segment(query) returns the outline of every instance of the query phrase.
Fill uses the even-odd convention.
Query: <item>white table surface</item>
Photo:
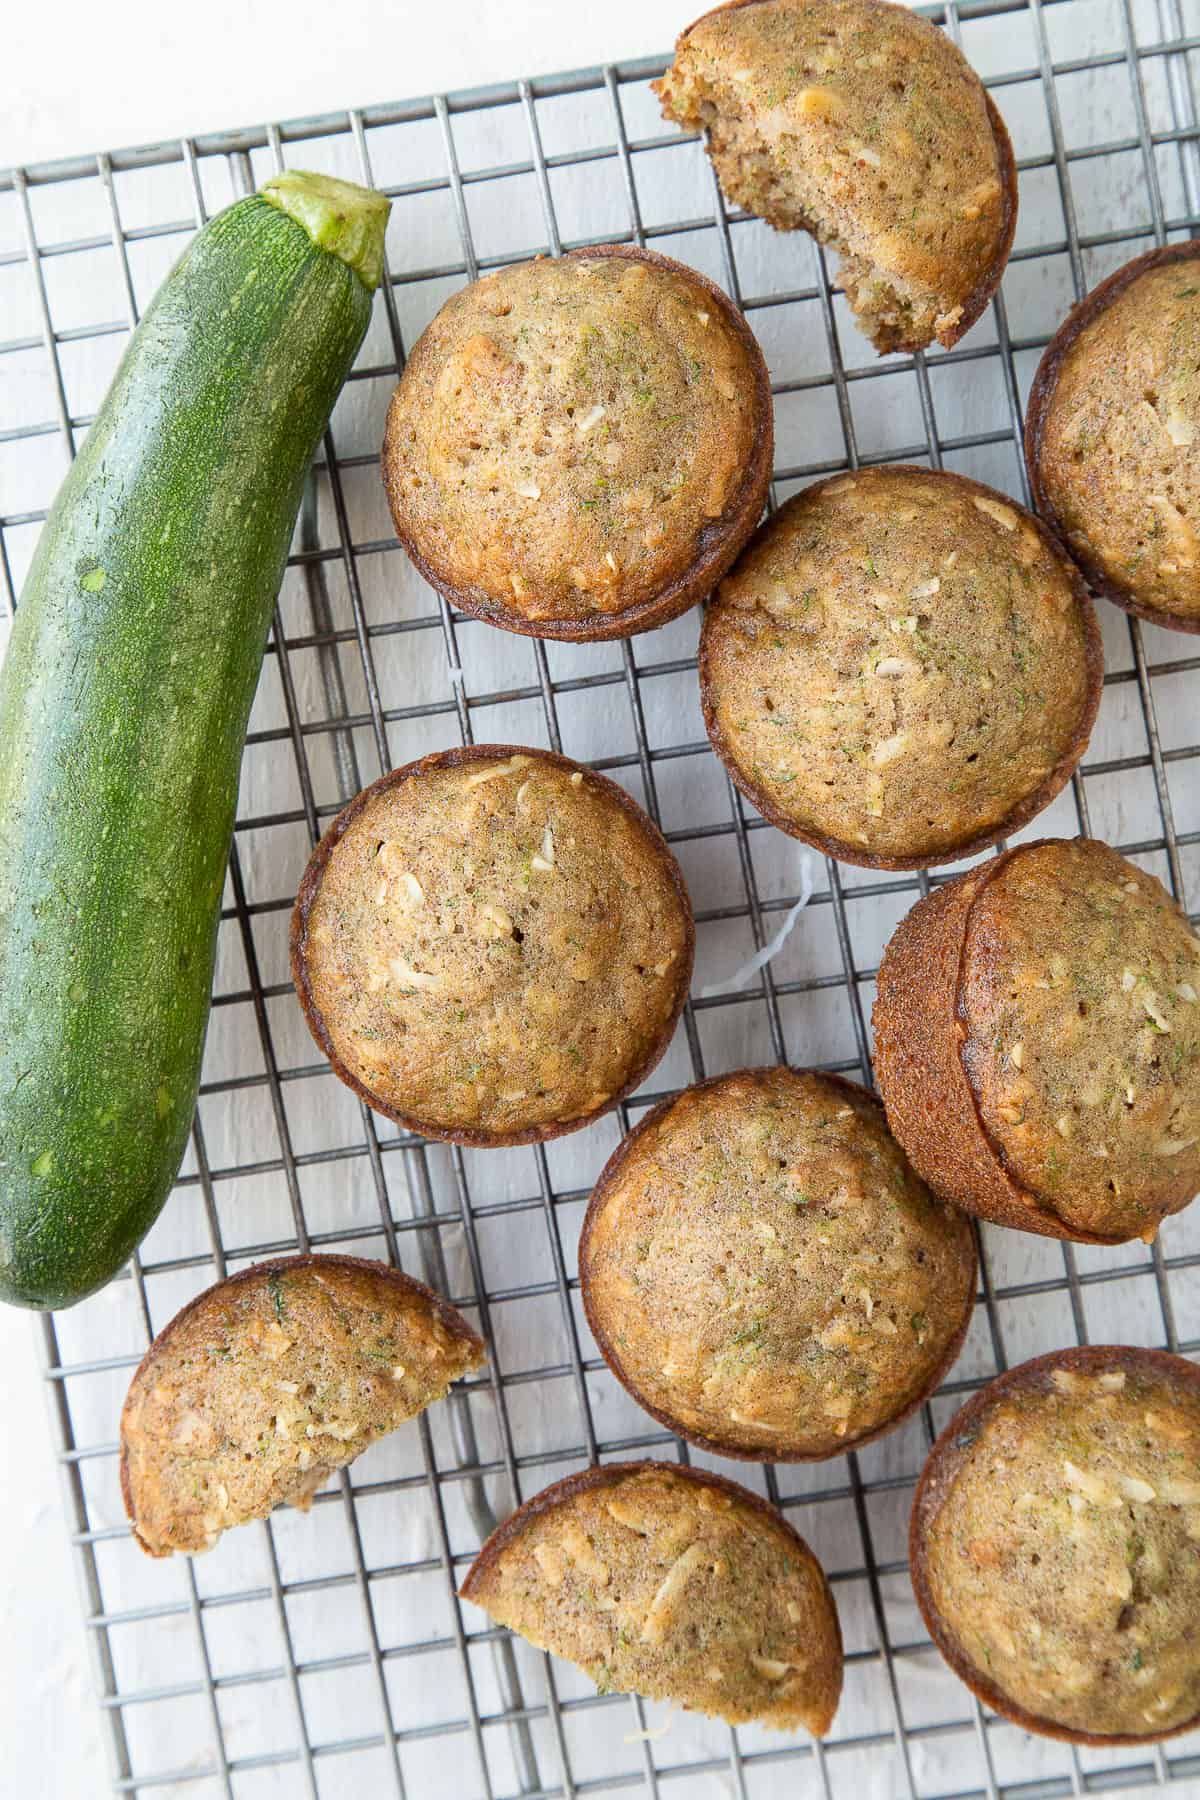
[[[579,7],[570,0],[437,0],[338,0],[336,7],[307,0],[212,0],[197,10],[161,0],[120,0],[106,7],[69,0],[55,7],[24,3],[5,21],[5,103],[0,108],[0,166],[46,160],[267,119],[279,119],[594,63],[614,55],[633,58],[666,49],[692,12],[671,0],[603,0],[602,6]],[[71,1554],[64,1531],[33,1321],[15,1310],[0,1308],[0,1365],[6,1370],[5,1446],[0,1456],[0,1744],[4,1745],[0,1792],[21,1800],[90,1800],[108,1789],[108,1752],[94,1700]]]

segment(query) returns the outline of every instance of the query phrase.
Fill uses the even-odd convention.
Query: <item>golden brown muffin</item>
[[[1026,1363],[989,1384],[952,1420],[933,1448],[918,1486],[912,1515],[910,1557],[916,1598],[937,1649],[981,1700],[1029,1731],[1082,1744],[1151,1742],[1188,1729],[1200,1720],[1200,1370],[1179,1356],[1127,1346],[1061,1350]]]
[[[837,1077],[773,1067],[744,1071],[703,1082],[652,1110],[612,1156],[592,1196],[581,1237],[579,1263],[584,1306],[594,1335],[612,1370],[640,1405],[687,1440],[721,1455],[776,1461],[818,1460],[854,1448],[892,1428],[937,1387],[961,1348],[975,1298],[976,1259],[972,1229],[965,1216],[933,1199],[886,1130],[882,1106],[868,1091]]]
[[[679,867],[653,823],[619,786],[559,755],[509,746],[472,746],[432,755],[392,772],[358,795],[337,817],[314,852],[300,887],[290,932],[293,977],[313,1035],[340,1078],[379,1112],[426,1136],[485,1146],[542,1140],[586,1125],[642,1083],[667,1048],[688,991],[695,940],[690,906]]]
[[[1045,351],[1030,396],[1026,427],[1026,456],[1036,505],[1070,548],[1097,590],[1129,611],[1169,628],[1200,633],[1200,239],[1158,249],[1132,261],[1101,284],[1072,310]]]
[[[670,259],[627,246],[607,246],[511,267],[477,281],[451,298],[419,339],[390,404],[383,451],[383,474],[398,535],[420,572],[454,604],[511,631],[548,638],[601,639],[632,635],[677,617],[709,592],[759,519],[769,483],[773,448],[771,388],[763,358],[742,315],[714,283]]]
[[[841,1691],[843,1658],[838,1618],[826,1578],[814,1555],[777,1510],[738,1485],[706,1472],[670,1463],[608,1464],[558,1482],[521,1507],[484,1543],[460,1592],[499,1623],[583,1668],[601,1691],[631,1691],[738,1724],[753,1721],[785,1731],[804,1726],[823,1737],[832,1722]]]
[[[1040,522],[1005,496],[959,475],[897,464],[833,477],[795,495],[760,529],[706,610],[700,649],[701,695],[709,736],[737,785],[775,826],[844,861],[886,868],[925,867],[970,853],[1019,828],[1058,794],[1082,756],[1100,700],[1104,668],[1094,613],[1077,573]]]
[[[453,1380],[484,1363],[486,1349],[459,1312],[419,1282],[380,1262],[339,1255],[302,1255],[256,1264],[213,1286],[186,1305],[154,1340],[132,1380],[121,1417],[121,1483],[126,1510],[141,1549],[156,1557],[210,1549],[225,1529],[266,1516],[281,1503],[307,1510],[318,1487],[372,1443],[444,1396]]]
[[[841,253],[839,281],[860,324],[880,352],[922,349],[935,338],[948,348],[977,320],[998,285],[1011,247],[1017,212],[1016,172],[1008,132],[973,70],[947,36],[919,15],[881,0],[736,0],[699,18],[677,41],[674,64],[656,85],[665,115],[690,130],[703,130],[725,197],[782,230],[805,229]]]
[[[1200,946],[1185,915],[1157,881],[1097,840],[1045,840],[1020,846],[936,889],[906,916],[888,944],[879,973],[874,1015],[876,1072],[891,1127],[914,1165],[936,1192],[982,1217],[1041,1234],[1097,1243],[1154,1237],[1163,1218],[1184,1208],[1200,1188]]]

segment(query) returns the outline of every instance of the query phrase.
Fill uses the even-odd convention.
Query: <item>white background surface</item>
[[[26,0],[5,10],[4,99],[0,112],[0,166],[236,126],[376,103],[665,51],[702,5],[674,0],[507,0],[210,0],[192,7],[175,0],[70,0],[57,6]]]
[[[665,50],[692,13],[669,0],[604,0],[580,7],[572,0],[422,0],[337,0],[336,5],[297,0],[210,0],[196,9],[171,0],[119,0],[111,6],[68,1],[62,5],[21,4],[5,20],[4,101],[0,108],[0,166],[44,160],[161,138],[393,99]],[[86,1800],[107,1790],[108,1755],[91,1689],[72,1558],[64,1532],[32,1320],[0,1307],[0,1366],[5,1370],[4,1449],[0,1465],[0,1793],[15,1800]]]
[[[512,0],[424,0],[420,6],[344,0],[323,9],[306,0],[211,1],[194,13],[171,0],[126,0],[109,9],[23,0],[20,17],[6,22],[5,106],[0,116],[0,162],[28,161],[383,100],[665,50],[693,10],[691,0]],[[0,1506],[0,1797],[90,1800],[107,1790],[107,1756],[84,1656],[73,1565],[65,1540],[31,1320],[0,1308],[0,1352],[8,1375]],[[1010,288],[1015,331],[1048,331],[1066,305],[1066,273],[1026,266]],[[1136,728],[1134,695],[1128,687],[1110,690],[1095,749],[1098,756],[1123,752]],[[1091,0],[1071,13],[1095,23],[1097,32],[1053,45],[1057,57],[1110,47],[1112,6]],[[1098,801],[1092,822],[1100,834],[1129,841],[1136,796],[1129,790]],[[1075,119],[1092,118],[1098,137],[1130,131],[1127,116],[1105,117],[1090,79],[1071,90]],[[1062,1339],[1062,1326],[1029,1310],[1008,1349],[1025,1356]],[[1038,1243],[1002,1233],[1009,1280],[1040,1272]],[[761,292],[777,277],[775,257],[809,272],[808,250],[800,243],[783,250],[763,234]],[[524,642],[490,634],[488,655],[500,663],[511,653],[514,684],[527,678]],[[1055,231],[1034,221],[1044,197],[1034,183],[1023,197],[1030,242],[1047,241]],[[1130,656],[1124,626],[1108,608],[1105,640],[1113,665]],[[963,428],[975,428],[988,400],[981,380],[961,396]],[[795,891],[790,845],[775,837],[782,854],[774,891]],[[1112,197],[1113,216],[1146,208],[1127,186]],[[303,1521],[290,1514],[281,1529],[304,1555]],[[1171,1228],[1169,1247],[1200,1247],[1181,1220]],[[995,466],[968,469],[1003,484],[1013,479],[998,453]],[[1064,801],[1045,828],[1074,831],[1074,815]],[[698,906],[725,897],[703,891],[703,878],[689,866]],[[377,418],[363,414],[363,442],[378,442]],[[1155,1338],[1158,1328],[1149,1314],[1129,1336]],[[1006,90],[1005,109],[1016,111],[1024,90]],[[768,343],[774,370],[790,348]],[[883,416],[861,426],[868,435],[888,429]],[[1154,654],[1164,660],[1171,644],[1155,633]],[[175,1593],[179,1583],[159,1565],[154,1572]],[[565,747],[584,757],[596,751],[578,740]],[[1096,1319],[1093,1336],[1118,1335]],[[431,680],[445,680],[438,650]],[[812,922],[794,941],[799,959]],[[354,405],[368,409],[375,401],[360,393]],[[731,940],[726,959],[748,948]],[[681,621],[680,653],[691,649]]]

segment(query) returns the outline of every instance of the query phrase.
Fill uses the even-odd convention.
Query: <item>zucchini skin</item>
[[[0,678],[0,1299],[41,1309],[72,1304],[109,1281],[161,1211],[179,1168],[196,1101],[244,736],[307,469],[369,322],[373,296],[358,275],[276,207],[256,196],[238,202],[201,229],[147,310],[46,522],[25,585]]]

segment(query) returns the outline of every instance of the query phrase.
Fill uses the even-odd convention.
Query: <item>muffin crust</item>
[[[521,264],[486,276],[452,297],[419,339],[390,404],[383,453],[383,474],[398,535],[424,577],[461,608],[516,632],[556,638],[610,638],[648,629],[677,616],[710,591],[756,523],[764,504],[772,460],[772,408],[767,367],[745,320],[721,290],[691,268],[630,246],[607,246]]]
[[[1200,1186],[1200,941],[1161,884],[1102,843],[1086,839],[1025,844],[927,896],[901,923],[882,958],[874,1017],[876,1071],[892,1130],[934,1190],[980,1216],[1043,1234],[1101,1243],[1154,1237],[1163,1218],[1186,1207]]]
[[[1200,632],[1200,239],[1152,251],[1119,269],[1073,309],[1044,353],[1031,394],[1026,427],[1026,453],[1036,504],[1066,542],[1097,589],[1128,610],[1169,628]]]
[[[817,1560],[779,1512],[752,1493],[718,1476],[676,1464],[608,1464],[556,1483],[518,1510],[483,1546],[463,1585],[461,1595],[536,1645],[581,1666],[602,1691],[617,1689],[669,1701],[736,1724],[754,1721],[785,1731],[804,1725],[817,1737],[826,1734],[836,1710],[842,1683],[842,1639],[829,1586]]]
[[[300,888],[292,923],[292,972],[313,1033],[338,1075],[377,1110],[428,1136],[475,1144],[526,1143],[578,1128],[610,1108],[644,1079],[666,1049],[688,991],[695,934],[681,873],[664,840],[638,806],[614,783],[554,753],[509,746],[476,746],[435,754],[391,773],[358,796],[337,818],[315,852]]]
[[[701,694],[709,736],[735,782],[774,825],[845,861],[889,868],[928,867],[981,848],[1026,823],[1059,792],[1082,756],[1100,699],[1104,667],[1093,610],[1076,572],[1042,525],[1009,498],[959,475],[896,464],[832,477],[793,496],[760,529],[706,609],[700,648]]]
[[[223,1531],[289,1503],[305,1511],[323,1482],[377,1439],[444,1396],[452,1380],[483,1364],[485,1348],[460,1313],[420,1283],[381,1262],[336,1255],[301,1255],[254,1265],[211,1287],[183,1308],[153,1342],[131,1382],[121,1418],[121,1485],[135,1538],[143,1550],[155,1557],[210,1549]]]
[[[1101,1744],[1155,1741],[1191,1727],[1200,1713],[1200,1371],[1180,1357],[1125,1346],[1061,1350],[1022,1365],[984,1388],[950,1423],[930,1454],[913,1505],[910,1557],[916,1596],[929,1631],[942,1655],[984,1702],[1029,1730],[1070,1741]]]
[[[866,1090],[835,1077],[776,1068],[744,1071],[702,1083],[651,1111],[610,1160],[592,1196],[580,1242],[580,1285],[590,1326],[610,1366],[638,1403],[691,1442],[719,1454],[757,1460],[812,1460],[840,1454],[892,1428],[936,1387],[960,1349],[974,1304],[976,1263],[973,1233],[966,1217],[934,1199],[913,1173],[884,1125],[883,1108]]]
[[[841,253],[839,279],[860,324],[880,352],[922,349],[935,338],[948,348],[977,320],[998,284],[1012,244],[1017,204],[1016,172],[1007,130],[974,72],[947,36],[923,18],[884,0],[735,0],[699,18],[677,41],[674,64],[656,85],[665,115],[690,130],[702,129],[725,196],[781,230],[806,229]]]

